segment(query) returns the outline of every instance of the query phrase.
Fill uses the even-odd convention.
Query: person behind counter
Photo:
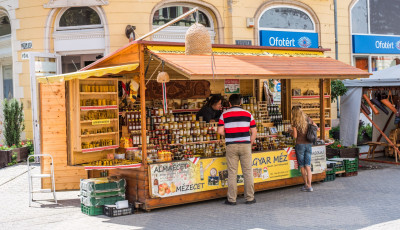
[[[221,135],[225,135],[226,147],[226,157],[228,169],[228,188],[227,199],[224,204],[231,205],[236,205],[237,191],[237,177],[238,163],[240,160],[244,179],[244,187],[246,204],[251,204],[256,203],[254,196],[254,184],[252,166],[252,158],[251,147],[255,140],[257,133],[256,124],[254,119],[250,112],[244,110],[240,107],[241,101],[240,95],[236,94],[232,94],[229,98],[229,101],[231,108],[222,113],[218,123],[218,133]]]
[[[214,95],[209,99],[208,99],[206,103],[200,110],[196,115],[196,118],[198,121],[200,116],[203,117],[203,121],[206,121],[207,123],[212,122],[218,121],[219,118],[221,114],[222,102],[222,96],[218,95]]]
[[[292,133],[293,137],[296,141],[295,150],[299,167],[305,184],[301,189],[301,191],[313,192],[313,189],[311,185],[312,180],[311,163],[312,143],[308,141],[306,137],[307,135],[308,123],[312,124],[316,126],[316,124],[308,117],[305,114],[299,107],[294,107],[292,110],[292,126],[293,128]]]

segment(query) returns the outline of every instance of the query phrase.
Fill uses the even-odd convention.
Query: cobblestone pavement
[[[128,216],[111,218],[104,216],[87,216],[81,213],[78,195],[79,191],[57,192],[60,205],[55,205],[51,202],[42,201],[33,203],[33,207],[28,207],[28,192],[26,168],[25,164],[0,169],[0,192],[1,196],[0,209],[0,229],[145,229],[175,229],[249,229],[253,230],[274,229],[364,229],[368,230],[383,229],[400,229],[399,195],[400,191],[400,166],[360,162],[364,165],[370,165],[379,167],[362,167],[371,170],[361,170],[357,177],[339,177],[334,182],[314,183],[314,192],[310,193],[300,192],[300,186],[296,186],[256,193],[257,204],[245,205],[243,198],[239,198],[237,206],[226,206],[221,199],[155,210]],[[51,194],[39,194],[35,198],[52,198]]]

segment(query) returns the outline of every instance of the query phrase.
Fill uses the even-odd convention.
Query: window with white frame
[[[400,18],[400,0],[358,0],[353,6],[351,10],[352,28],[352,33],[374,34],[385,35],[400,35],[400,28],[399,24]]]
[[[214,27],[214,23],[211,15],[206,9],[200,8],[199,12],[190,15],[176,23],[160,31],[153,36],[153,40],[157,41],[180,42],[184,42],[187,29],[192,25],[198,21],[198,23],[204,25],[210,34],[212,43],[214,43],[215,36]],[[160,8],[155,11],[153,15],[153,30],[163,25],[187,12],[193,9],[196,6],[190,5],[175,5],[167,5]]]
[[[62,15],[59,20],[58,26],[58,30],[88,29],[93,28],[98,28],[102,27],[102,23],[100,18],[97,12],[96,11],[89,7],[73,7],[68,9],[62,14]]]
[[[12,67],[12,65],[4,65],[6,66],[2,66],[2,76],[3,94],[3,98],[6,99],[10,99],[14,97],[13,86]]]
[[[191,7],[179,6],[173,6],[169,7],[165,7],[158,10],[154,13],[153,20],[153,25],[162,25],[174,19],[191,10],[192,9]],[[189,27],[195,23],[197,15],[198,14],[194,13],[174,24],[171,26],[184,26]],[[199,15],[198,23],[199,23],[206,27],[210,27],[210,23],[209,19],[205,13],[201,11],[199,11]]]
[[[55,25],[55,29],[53,33],[54,43],[54,49],[56,53],[65,56],[73,56],[81,59],[81,55],[91,56],[95,57],[99,55],[104,55],[106,48],[105,32],[103,18],[101,14],[102,11],[100,7],[71,7],[69,8],[62,9],[56,17]],[[69,62],[65,64],[63,59],[63,72],[68,72],[75,71],[85,66],[79,62],[76,63],[72,63],[73,59],[69,60]],[[64,68],[67,64],[71,64],[73,68]],[[93,58],[88,61],[94,61],[97,59]]]
[[[3,15],[5,16],[0,16],[0,36],[8,35],[11,34],[11,28],[10,21],[8,17],[8,16]]]
[[[314,23],[309,14],[302,10],[297,8],[285,6],[281,6],[277,7],[273,7],[266,10],[261,16],[259,20],[259,27],[262,28],[290,30],[298,30],[314,32],[315,28]]]

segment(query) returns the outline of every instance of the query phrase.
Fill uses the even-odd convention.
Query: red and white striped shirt
[[[236,144],[240,143],[247,144],[251,143],[250,138],[250,132],[249,134],[250,128],[256,127],[255,121],[251,113],[239,107],[233,107],[223,112],[219,120],[218,126],[224,126],[225,130],[226,140],[226,144]]]

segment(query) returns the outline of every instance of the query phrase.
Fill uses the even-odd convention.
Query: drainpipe
[[[334,0],[334,22],[335,40],[335,59],[338,60],[338,38],[337,21],[337,0]],[[337,104],[337,118],[340,118],[340,111],[339,106],[340,108],[339,100],[339,96],[336,100]]]
[[[337,61],[338,59],[338,39],[337,22],[337,0],[334,0],[334,22],[335,38],[335,57]]]

